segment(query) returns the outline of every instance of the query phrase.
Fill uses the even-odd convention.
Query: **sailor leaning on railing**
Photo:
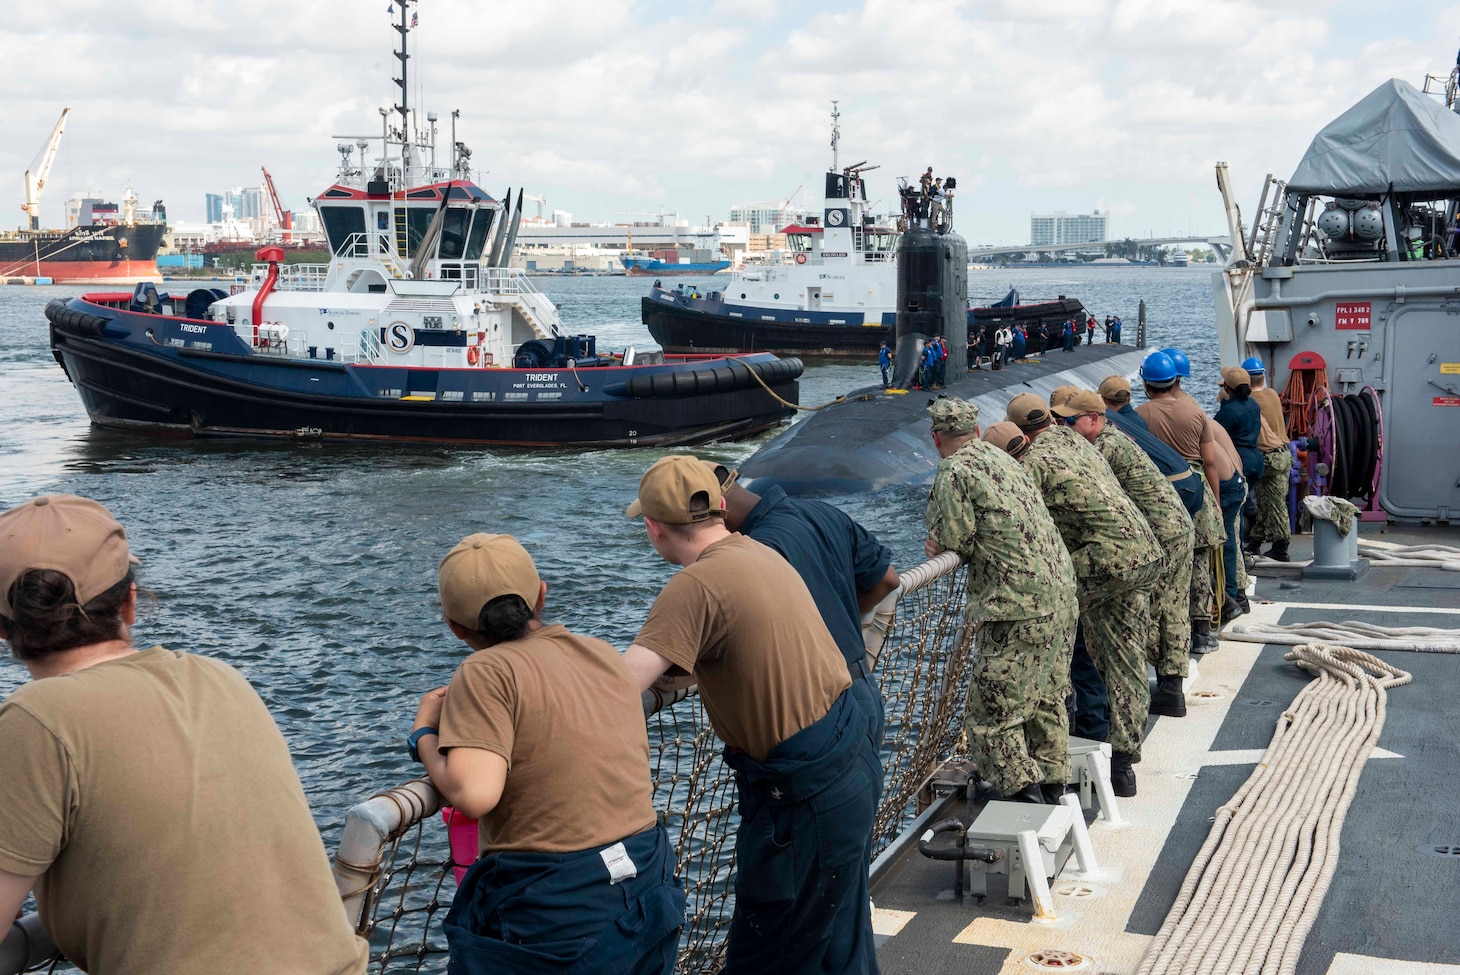
[[[217,660],[158,647],[138,651],[130,641],[139,597],[126,533],[103,506],[84,497],[41,496],[0,515],[0,633],[32,678],[0,705],[0,917],[13,919],[32,890],[47,934],[72,962],[90,973],[182,972],[249,973],[276,972],[357,973],[365,971],[367,948],[347,920],[288,748],[262,701],[240,674]]]

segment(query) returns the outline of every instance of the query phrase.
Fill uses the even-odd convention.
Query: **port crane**
[[[59,147],[60,142],[70,110],[68,106],[63,109],[46,146],[24,173],[25,201],[22,205],[22,209],[29,217],[29,230],[40,230],[39,213],[40,198]]]
[[[543,208],[548,202],[542,195],[524,194],[524,198],[536,202],[537,206],[537,218],[540,222],[543,217]]]
[[[275,188],[271,175],[267,169],[261,166],[266,191],[271,203],[275,218],[276,224],[282,233],[282,242],[289,243],[292,237],[292,212],[284,209]]]

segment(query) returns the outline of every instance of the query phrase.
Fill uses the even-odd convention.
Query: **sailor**
[[[40,496],[0,515],[0,633],[31,678],[0,705],[0,917],[9,924],[33,889],[44,930],[74,965],[90,973],[175,972],[283,972],[364,973],[369,949],[346,918],[319,834],[285,742],[261,699],[238,672],[220,660],[154,647],[139,651],[132,644],[138,593],[126,531],[100,503],[73,495]]]
[[[927,197],[931,195],[934,182],[933,167],[929,166],[919,180],[923,196]]]
[[[1173,485],[1187,513],[1194,517],[1203,508],[1206,492],[1204,476],[1192,470],[1190,465],[1175,449],[1152,434],[1144,418],[1132,408],[1130,384],[1123,376],[1108,376],[1100,385],[1099,393],[1106,406],[1107,420],[1132,439],[1152,461],[1162,475]]]
[[[944,388],[946,384],[947,360],[948,354],[945,336],[939,335],[933,340],[936,347],[936,383],[938,388]]]
[[[1114,317],[1112,324],[1112,333],[1114,344],[1121,344],[1122,321],[1118,315]]]
[[[1159,350],[1169,356],[1174,366],[1176,379],[1173,388],[1178,397],[1200,407],[1196,400],[1183,387],[1183,381],[1189,378],[1191,374],[1191,365],[1189,359],[1183,351],[1173,346]]]
[[[639,689],[613,646],[542,620],[547,589],[527,552],[509,535],[475,534],[462,539],[442,560],[437,579],[442,608],[451,632],[474,651],[458,668],[449,684],[422,697],[407,746],[454,809],[478,821],[479,857],[466,874],[444,923],[454,972],[463,975],[505,971],[672,972],[686,898],[674,872],[675,856],[652,805],[647,735]]]
[[[970,753],[981,775],[1005,798],[1036,803],[1057,802],[1069,779],[1068,719],[1064,704],[1077,611],[1074,569],[1069,555],[1035,484],[1008,451],[1028,444],[1017,429],[990,428],[995,444],[979,439],[977,404],[942,397],[929,405],[933,442],[941,459],[928,501],[926,554],[930,557],[954,550],[967,563],[965,620],[976,629],[976,652],[970,677],[966,722]]]
[[[779,971],[864,973],[877,971],[868,892],[867,844],[875,816],[879,761],[869,739],[869,719],[851,693],[847,664],[796,570],[772,549],[726,528],[720,484],[708,466],[687,455],[670,455],[653,464],[641,479],[638,497],[625,514],[643,518],[649,542],[668,563],[684,566],[664,587],[624,659],[640,688],[647,691],[669,673],[695,683],[716,733],[725,742],[724,759],[736,771],[741,821],[736,840],[735,908],[729,928],[724,971],[733,975]]]
[[[1250,376],[1242,367],[1227,367],[1221,371],[1221,383],[1218,394],[1219,406],[1214,418],[1230,437],[1242,461],[1242,473],[1248,485],[1256,485],[1263,474],[1263,455],[1259,446],[1262,430],[1262,417],[1260,405],[1251,398]],[[1241,515],[1242,521],[1241,535],[1244,539],[1249,536],[1256,513],[1256,491],[1248,491]]]
[[[881,341],[878,352],[878,362],[882,378],[882,389],[890,389],[890,372],[893,360],[891,349],[886,341]]]
[[[1216,579],[1222,576],[1221,547],[1226,538],[1222,524],[1222,509],[1218,502],[1220,482],[1213,482],[1207,467],[1218,464],[1218,447],[1201,408],[1176,392],[1176,365],[1163,351],[1147,355],[1140,368],[1143,387],[1149,401],[1135,410],[1156,437],[1178,452],[1203,479],[1203,505],[1193,517],[1195,533],[1190,598],[1193,652],[1205,652],[1216,649],[1219,642],[1210,627],[1215,618],[1214,593]]]
[[[778,485],[756,493],[738,483],[738,472],[716,464],[714,470],[726,500],[725,526],[772,548],[792,565],[805,583],[822,618],[846,662],[852,682],[852,693],[871,719],[869,731],[874,750],[880,750],[885,726],[884,705],[880,689],[872,672],[860,620],[899,586],[899,576],[891,561],[891,550],[839,508],[821,501],[789,497]],[[881,778],[877,790],[880,800]]]
[[[1094,336],[1096,328],[1096,321],[1093,315],[1089,315],[1086,324],[1086,345],[1092,345],[1094,340]]]
[[[1067,352],[1071,352],[1078,341],[1078,337],[1076,325],[1073,319],[1068,319],[1064,322],[1063,329],[1063,351]]]
[[[921,366],[918,387],[927,390],[935,389],[936,375],[937,349],[935,342],[930,341],[924,345],[921,356]]]
[[[1130,383],[1124,376],[1111,375],[1103,379],[1097,391],[1106,404],[1107,412],[1116,414],[1123,419],[1118,421],[1122,428],[1129,433],[1127,420],[1143,429],[1148,429],[1144,420],[1132,405],[1132,393]]]
[[[1262,426],[1258,444],[1264,460],[1263,477],[1256,483],[1257,507],[1249,550],[1255,554],[1265,541],[1271,544],[1266,557],[1287,563],[1290,527],[1287,503],[1290,473],[1293,459],[1288,447],[1282,404],[1279,395],[1265,384],[1265,369],[1261,358],[1250,357],[1242,364],[1249,374],[1252,385],[1251,398],[1259,404],[1262,417]]]
[[[945,201],[945,195],[943,187],[943,181],[940,177],[934,181],[931,193],[931,207],[930,216],[932,225],[936,228],[941,227]]]
[[[1110,344],[1112,340],[1113,321],[1111,316],[1107,314],[1104,320],[1104,331],[1106,344]]]
[[[1186,711],[1182,682],[1188,676],[1191,636],[1189,602],[1190,577],[1194,547],[1193,523],[1175,487],[1134,440],[1107,422],[1105,401],[1099,394],[1080,389],[1053,406],[1051,411],[1097,448],[1158,539],[1163,555],[1160,567],[1161,584],[1154,589],[1151,602],[1151,627],[1146,644],[1146,661],[1157,671],[1157,686],[1149,704],[1149,713],[1180,718]]]
[[[1014,360],[1018,360],[1024,358],[1027,346],[1027,339],[1022,327],[1016,325],[1011,330],[1011,355]]]
[[[1008,405],[1006,418],[1031,438],[1031,446],[1020,462],[1036,483],[1071,555],[1076,574],[1082,627],[1089,653],[1108,689],[1111,707],[1112,785],[1118,796],[1136,795],[1136,778],[1132,765],[1138,761],[1149,705],[1149,687],[1145,674],[1145,645],[1150,623],[1150,592],[1158,578],[1162,555],[1159,541],[1098,450],[1067,426],[1054,426],[1049,408],[1033,393],[1015,395]]]

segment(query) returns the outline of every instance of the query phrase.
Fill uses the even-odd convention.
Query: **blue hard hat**
[[[1149,354],[1142,363],[1140,370],[1140,377],[1143,381],[1151,383],[1165,383],[1170,382],[1177,378],[1177,368],[1171,356],[1164,351],[1157,351]]]
[[[1253,356],[1247,358],[1241,363],[1241,367],[1251,375],[1261,375],[1265,374],[1265,369],[1262,361],[1259,357]]]
[[[1184,352],[1178,348],[1170,347],[1159,350],[1170,358],[1179,377],[1186,378],[1190,376],[1190,361]]]

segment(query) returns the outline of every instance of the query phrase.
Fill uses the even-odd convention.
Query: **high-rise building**
[[[242,219],[255,219],[264,217],[266,204],[264,191],[262,187],[248,187],[241,190],[241,208],[236,215]]]
[[[206,211],[205,223],[220,223],[223,219],[224,195],[215,193],[205,193]]]
[[[747,225],[751,234],[774,234],[779,232],[783,227],[800,219],[799,211],[774,203],[761,203],[731,207],[729,219],[731,223],[743,223]]]
[[[1089,214],[1070,214],[1060,211],[1049,214],[1035,214],[1031,216],[1030,229],[1030,246],[1035,247],[1082,243],[1104,243],[1108,238],[1108,215],[1096,210]]]

